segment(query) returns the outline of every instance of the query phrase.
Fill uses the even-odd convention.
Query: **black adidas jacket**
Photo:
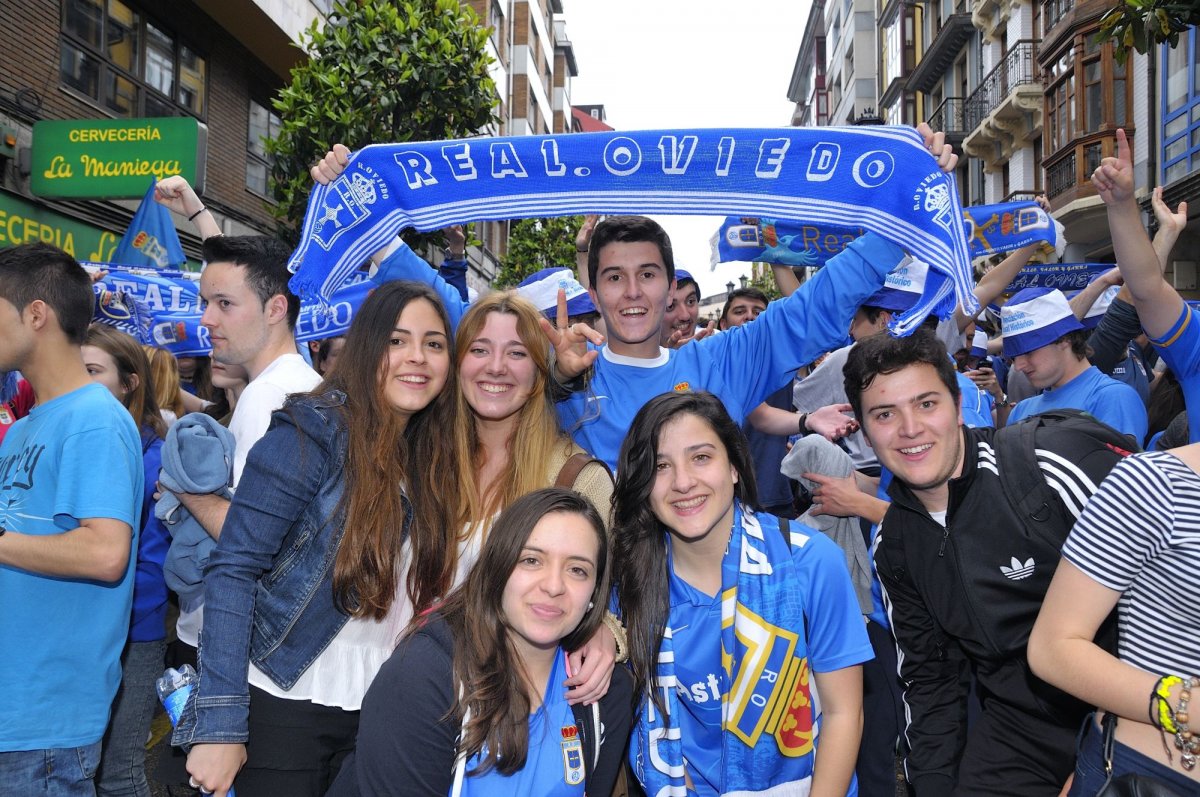
[[[895,480],[889,490],[893,501],[881,525],[875,560],[901,657],[899,666],[909,712],[907,773],[918,795],[949,793],[958,777],[957,769],[966,741],[966,702],[970,670],[974,671],[981,700],[995,699],[1064,727],[1077,727],[1089,707],[1032,675],[1026,659],[1026,643],[1059,559],[1063,540],[1031,530],[1006,498],[997,470],[993,428],[965,429],[963,475],[951,480],[946,528],[936,522],[905,485]],[[1062,434],[1050,437],[1045,450],[1038,449],[1038,463],[1048,482],[1075,518],[1120,455],[1081,449],[1081,441]]]

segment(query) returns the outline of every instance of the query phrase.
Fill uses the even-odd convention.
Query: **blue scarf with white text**
[[[895,330],[906,334],[952,291],[968,313],[977,309],[955,178],[941,171],[913,128],[879,127],[685,130],[614,132],[372,145],[353,154],[343,174],[327,186],[316,186],[310,198],[299,245],[291,259],[292,289],[301,296],[328,299],[371,254],[386,246],[405,226],[427,231],[462,222],[582,214],[733,214],[808,219],[822,225],[856,225],[884,236],[948,276],[949,280],[932,280],[929,295],[896,321]]]

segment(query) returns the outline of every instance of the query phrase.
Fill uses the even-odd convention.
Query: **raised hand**
[[[339,143],[335,143],[330,151],[310,169],[310,173],[315,182],[321,185],[327,185],[343,173],[348,162],[350,151],[347,147]]]
[[[585,216],[584,221],[577,234],[575,242],[577,252],[584,252],[588,249],[591,237],[599,220],[599,215],[590,214]]]
[[[1124,129],[1117,129],[1116,134],[1116,157],[1105,157],[1092,175],[1092,182],[1104,202],[1109,205],[1132,201],[1134,192],[1133,168],[1130,149]]]
[[[189,217],[204,207],[202,202],[194,190],[182,175],[174,175],[156,182],[154,200],[177,214]]]
[[[958,155],[953,152],[953,147],[945,142],[945,132],[935,132],[928,124],[921,122],[916,129],[924,139],[926,148],[938,161],[939,169],[946,173],[952,173],[957,165]]]
[[[1163,186],[1156,186],[1152,195],[1151,202],[1154,213],[1160,229],[1178,236],[1187,226],[1187,202],[1181,202],[1175,212],[1171,211],[1169,207],[1163,199]]]
[[[558,299],[555,323],[551,324],[549,320],[543,317],[539,321],[541,328],[555,351],[557,376],[564,381],[573,379],[586,371],[592,365],[599,354],[599,350],[588,350],[587,345],[589,341],[598,346],[604,344],[604,336],[586,324],[578,322],[573,324],[568,323],[567,301],[565,291],[560,288],[558,292]]]

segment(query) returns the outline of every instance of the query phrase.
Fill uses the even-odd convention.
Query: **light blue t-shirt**
[[[29,416],[15,423],[0,445],[0,526],[28,535],[52,535],[76,528],[84,518],[110,518],[132,526],[129,561],[123,578],[116,583],[49,577],[0,564],[0,740],[0,752],[76,747],[94,743],[103,736],[121,675],[120,657],[127,637],[132,605],[137,528],[142,500],[144,478],[140,438],[130,413],[101,385],[91,384],[34,407]]]
[[[793,378],[796,368],[841,345],[858,305],[882,284],[887,273],[905,256],[901,249],[870,232],[851,243],[791,296],[773,302],[752,322],[671,350],[661,349],[657,358],[644,359],[620,356],[604,345],[596,361],[588,390],[576,393],[558,404],[561,425],[581,447],[615,471],[620,447],[638,411],[650,399],[665,392],[708,391],[719,397],[735,423],[741,424],[752,410]]]
[[[525,767],[509,776],[502,775],[494,768],[477,777],[469,775],[484,753],[475,756],[466,762],[466,773],[461,794],[465,797],[484,797],[490,795],[528,795],[532,797],[581,797],[585,788],[585,768],[582,745],[572,710],[566,699],[566,676],[565,653],[559,648],[553,663],[542,706],[530,715],[528,752]]]
[[[1040,394],[1021,401],[1011,411],[1008,421],[1010,425],[1024,418],[1055,409],[1076,409],[1084,411],[1119,431],[1133,436],[1140,446],[1144,441],[1148,426],[1146,407],[1132,387],[1105,375],[1093,366],[1089,366],[1085,371],[1059,388],[1049,389]]]
[[[1175,374],[1183,390],[1189,428],[1189,443],[1200,442],[1200,310],[1185,303],[1179,319],[1167,333],[1160,338],[1151,341],[1167,364]]]

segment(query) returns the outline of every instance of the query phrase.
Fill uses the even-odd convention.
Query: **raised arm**
[[[980,312],[1003,293],[1005,289],[1028,262],[1030,257],[1041,247],[1041,243],[1037,242],[1015,250],[980,279],[973,292],[979,302]],[[960,306],[955,309],[955,319],[961,333],[976,316],[966,316]]]
[[[202,239],[223,234],[210,211],[205,206],[187,180],[182,175],[174,175],[157,182],[155,188],[155,201],[187,219],[193,224]]]
[[[1162,337],[1179,319],[1184,308],[1182,297],[1162,278],[1158,256],[1144,229],[1134,195],[1134,183],[1130,149],[1124,130],[1119,128],[1116,133],[1117,155],[1103,160],[1092,176],[1092,182],[1106,205],[1109,224],[1116,259],[1144,329],[1151,338]]]
[[[1163,186],[1156,186],[1153,192],[1151,202],[1158,226],[1158,230],[1153,238],[1153,246],[1159,258],[1161,268],[1165,270],[1170,253],[1179,236],[1187,226],[1187,202],[1180,202],[1176,211],[1172,212],[1163,199]]]
[[[790,266],[776,263],[771,265],[773,276],[777,286],[783,297],[788,297],[798,289],[801,284],[795,273],[794,269]]]

